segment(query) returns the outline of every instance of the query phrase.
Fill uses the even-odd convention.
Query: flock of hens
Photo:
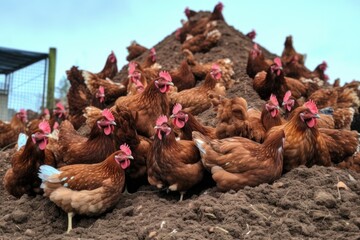
[[[10,123],[0,122],[0,148],[17,143],[17,150],[11,158],[12,167],[8,169],[3,180],[4,187],[12,196],[43,194],[68,214],[68,233],[72,228],[72,218],[73,214],[98,215],[113,207],[118,201],[124,191],[136,191],[141,185],[149,184],[157,188],[180,192],[180,202],[185,193],[194,186],[205,182],[214,181],[220,191],[238,190],[247,186],[256,186],[262,183],[271,183],[284,173],[301,165],[310,167],[314,165],[333,166],[360,171],[359,133],[351,130],[351,124],[360,104],[360,82],[352,82],[340,87],[337,81],[331,86],[327,81],[326,62],[321,63],[313,72],[304,67],[304,56],[294,50],[291,36],[286,38],[284,50],[280,58],[266,59],[255,42],[249,53],[246,72],[253,80],[253,88],[265,102],[263,109],[249,108],[246,99],[241,97],[225,98],[226,91],[239,83],[231,79],[234,73],[232,60],[228,59],[219,59],[213,62],[203,63],[197,61],[193,54],[207,52],[218,43],[221,36],[217,23],[224,20],[222,13],[223,5],[219,3],[208,17],[196,18],[197,13],[187,8],[185,12],[187,19],[175,33],[175,38],[181,42],[184,59],[177,68],[169,71],[163,70],[157,62],[156,50],[146,48],[134,42],[128,47],[128,77],[123,79],[119,76],[115,54],[110,54],[102,71],[98,73],[93,73],[73,67],[66,72],[71,85],[67,95],[68,109],[59,101],[51,113],[47,108],[38,119],[27,121],[26,113],[23,109],[13,117]],[[203,125],[195,116],[210,108],[217,112],[217,125],[213,127]],[[148,55],[142,63],[133,60],[143,54]],[[252,40],[257,34],[253,31],[246,35]]]

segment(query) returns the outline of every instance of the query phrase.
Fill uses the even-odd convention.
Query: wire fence
[[[46,104],[47,73],[48,58],[40,61],[14,72],[6,75],[0,75],[0,119],[2,120],[9,121],[15,113],[22,109],[30,110],[36,112],[40,112]]]

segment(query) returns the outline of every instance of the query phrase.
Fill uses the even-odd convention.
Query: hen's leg
[[[74,215],[74,213],[73,212],[69,212],[68,215],[68,226],[67,233],[69,233],[72,229],[72,219]]]
[[[183,201],[183,197],[185,193],[186,192],[180,192],[180,198],[179,202],[182,202]]]

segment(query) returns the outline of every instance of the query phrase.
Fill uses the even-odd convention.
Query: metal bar
[[[43,85],[43,89],[42,100],[41,109],[44,109],[45,107],[45,95],[46,81],[47,73],[46,75],[47,71],[48,63],[48,59],[45,59],[44,75]]]
[[[56,59],[56,48],[50,48],[49,53],[49,68],[48,77],[47,96],[47,108],[49,109],[53,109],[54,107],[54,99],[55,81],[55,77]]]

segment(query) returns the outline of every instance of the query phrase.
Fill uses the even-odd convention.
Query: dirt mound
[[[335,239],[354,239],[358,237],[360,225],[360,174],[331,168],[317,167],[310,168],[300,167],[286,174],[272,185],[264,184],[254,188],[248,187],[237,192],[233,191],[225,193],[218,192],[215,187],[201,191],[197,194],[187,195],[183,202],[178,202],[179,194],[173,193],[159,192],[150,187],[143,187],[136,193],[123,196],[115,208],[110,212],[94,218],[75,216],[73,224],[74,230],[69,234],[64,234],[67,226],[67,215],[46,198],[39,196],[33,198],[26,195],[19,199],[9,196],[1,185],[0,220],[0,239],[79,239],[183,239],[241,239],[245,238],[254,239],[300,239],[309,238],[322,239],[326,238]],[[10,156],[9,151],[1,153],[1,179],[9,165],[8,161]],[[351,190],[337,189],[336,185],[340,181],[344,182]]]
[[[326,238],[337,239],[354,239],[359,236],[360,220],[360,174],[332,168],[317,167],[309,168],[301,167],[286,174],[272,185],[264,184],[254,188],[248,187],[237,192],[220,193],[213,187],[200,189],[186,195],[184,202],[178,202],[179,197],[177,193],[160,192],[149,186],[143,187],[137,192],[131,195],[124,195],[113,210],[95,218],[75,216],[73,224],[74,230],[69,234],[64,234],[67,226],[67,215],[46,198],[39,196],[34,198],[26,196],[16,199],[8,194],[0,184],[0,239],[245,239],[302,239],[307,238],[322,239]],[[260,107],[263,102],[252,88],[251,80],[245,72],[248,52],[253,43],[240,32],[223,22],[218,22],[222,37],[218,45],[206,53],[195,54],[196,59],[204,63],[221,58],[230,58],[234,63],[234,79],[239,81],[227,92],[228,96],[243,96],[251,106]],[[166,70],[177,67],[184,57],[180,51],[180,45],[173,33],[156,45],[158,61]],[[10,166],[10,157],[14,150],[0,151],[0,178],[2,179],[6,171]],[[215,125],[214,111],[210,109],[199,115],[204,124]],[[350,190],[337,190],[337,181],[343,181]],[[127,66],[124,66],[119,75],[118,80],[127,75]],[[275,56],[263,48],[266,58]],[[141,60],[145,56],[141,56],[136,60]]]

